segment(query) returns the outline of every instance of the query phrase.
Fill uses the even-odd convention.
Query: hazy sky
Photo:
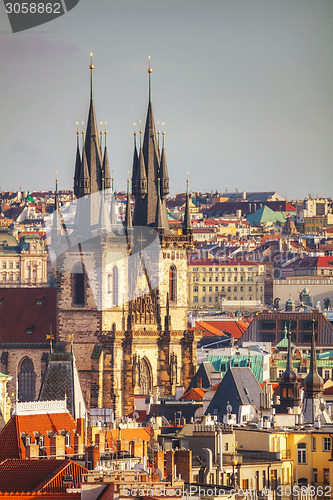
[[[98,122],[107,120],[110,165],[114,172],[116,189],[125,189],[127,172],[132,166],[133,142],[133,122],[145,121],[148,95],[147,65],[150,55],[153,69],[153,103],[155,120],[165,121],[167,159],[172,194],[185,189],[186,171],[190,172],[191,190],[275,190],[288,198],[305,197],[309,193],[333,196],[333,1],[327,0],[80,0],[80,4],[64,16],[43,26],[12,35],[3,3],[0,3],[0,103],[1,107],[0,140],[1,190],[35,189],[52,189],[57,170],[60,188],[72,188],[75,156],[75,121],[86,121],[89,102],[89,53],[94,52],[94,95]]]

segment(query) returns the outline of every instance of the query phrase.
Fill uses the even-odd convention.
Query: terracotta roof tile
[[[58,460],[54,459],[42,460],[33,460],[9,459],[0,463],[0,491],[3,492],[28,493],[51,490],[56,493],[66,492],[67,485],[62,481],[57,485],[51,480],[61,472],[64,473],[73,474],[76,488],[81,485],[81,476],[83,472],[87,472],[85,468],[69,460]]]
[[[21,435],[22,432],[31,436],[31,445],[35,442],[34,432],[38,432],[44,436],[45,450],[46,455],[50,455],[50,438],[47,431],[57,432],[59,434],[61,430],[65,430],[73,434],[76,427],[76,422],[68,412],[62,413],[27,415],[13,415],[9,421],[5,426],[0,433],[0,461],[10,458],[23,459],[26,457],[24,444]],[[66,447],[66,454],[70,454],[74,452],[73,447]],[[74,439],[71,440],[73,444]]]
[[[202,401],[204,396],[205,392],[203,389],[199,388],[193,388],[185,394],[180,398],[179,397],[179,401],[187,400],[188,401]]]

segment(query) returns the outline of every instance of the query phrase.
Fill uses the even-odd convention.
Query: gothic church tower
[[[141,130],[139,151],[135,141],[132,177],[132,191],[136,202],[132,219],[129,188],[124,225],[117,223],[115,216],[115,206],[106,146],[102,152],[95,112],[92,87],[93,67],[91,62],[91,92],[88,119],[82,151],[77,147],[74,182],[74,191],[78,200],[74,226],[68,228],[71,244],[59,259],[57,283],[58,294],[57,343],[70,351],[69,335],[74,335],[74,350],[83,391],[88,406],[112,408],[117,416],[128,414],[134,410],[134,395],[147,395],[158,389],[165,395],[174,394],[176,386],[187,387],[195,371],[196,363],[196,339],[193,332],[187,329],[187,253],[192,247],[192,233],[189,212],[185,217],[182,234],[174,233],[169,225],[165,200],[170,190],[164,140],[160,151],[156,135],[152,104],[151,71],[149,66],[149,95],[147,116],[143,140]],[[159,250],[149,254],[150,246]]]

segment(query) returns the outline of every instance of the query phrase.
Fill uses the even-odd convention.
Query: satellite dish
[[[135,420],[139,418],[139,414],[135,411],[134,411],[132,416]]]
[[[228,414],[231,414],[232,410],[232,407],[228,401],[227,407],[226,405],[226,410]]]

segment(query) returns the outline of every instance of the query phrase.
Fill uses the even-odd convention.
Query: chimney
[[[74,454],[79,455],[83,455],[84,453],[84,437],[81,435],[80,434],[76,434],[74,437]]]
[[[95,444],[99,446],[99,451],[100,453],[104,453],[105,451],[105,435],[103,431],[102,433],[95,434]]]
[[[93,470],[97,467],[99,460],[99,447],[95,445],[91,446],[86,447],[85,460],[85,465],[88,470]]]
[[[161,470],[162,474],[162,478],[164,478],[165,474],[164,465],[164,451],[155,451],[154,456],[154,465],[155,469],[157,469]]]
[[[175,462],[174,457],[174,450],[169,450],[165,452],[166,472],[166,480],[171,483],[172,486],[174,482],[174,480]]]
[[[30,459],[39,458],[40,450],[39,451],[39,446],[36,444],[31,444],[26,447],[26,459]]]
[[[56,457],[60,456],[64,457],[65,455],[65,436],[56,434],[50,437],[50,455]]]
[[[182,480],[186,483],[192,483],[192,450],[176,450],[174,456],[174,463],[176,467],[177,475],[180,474]]]
[[[77,418],[77,432],[80,436],[84,437],[84,430],[85,426],[84,423],[84,418]]]

